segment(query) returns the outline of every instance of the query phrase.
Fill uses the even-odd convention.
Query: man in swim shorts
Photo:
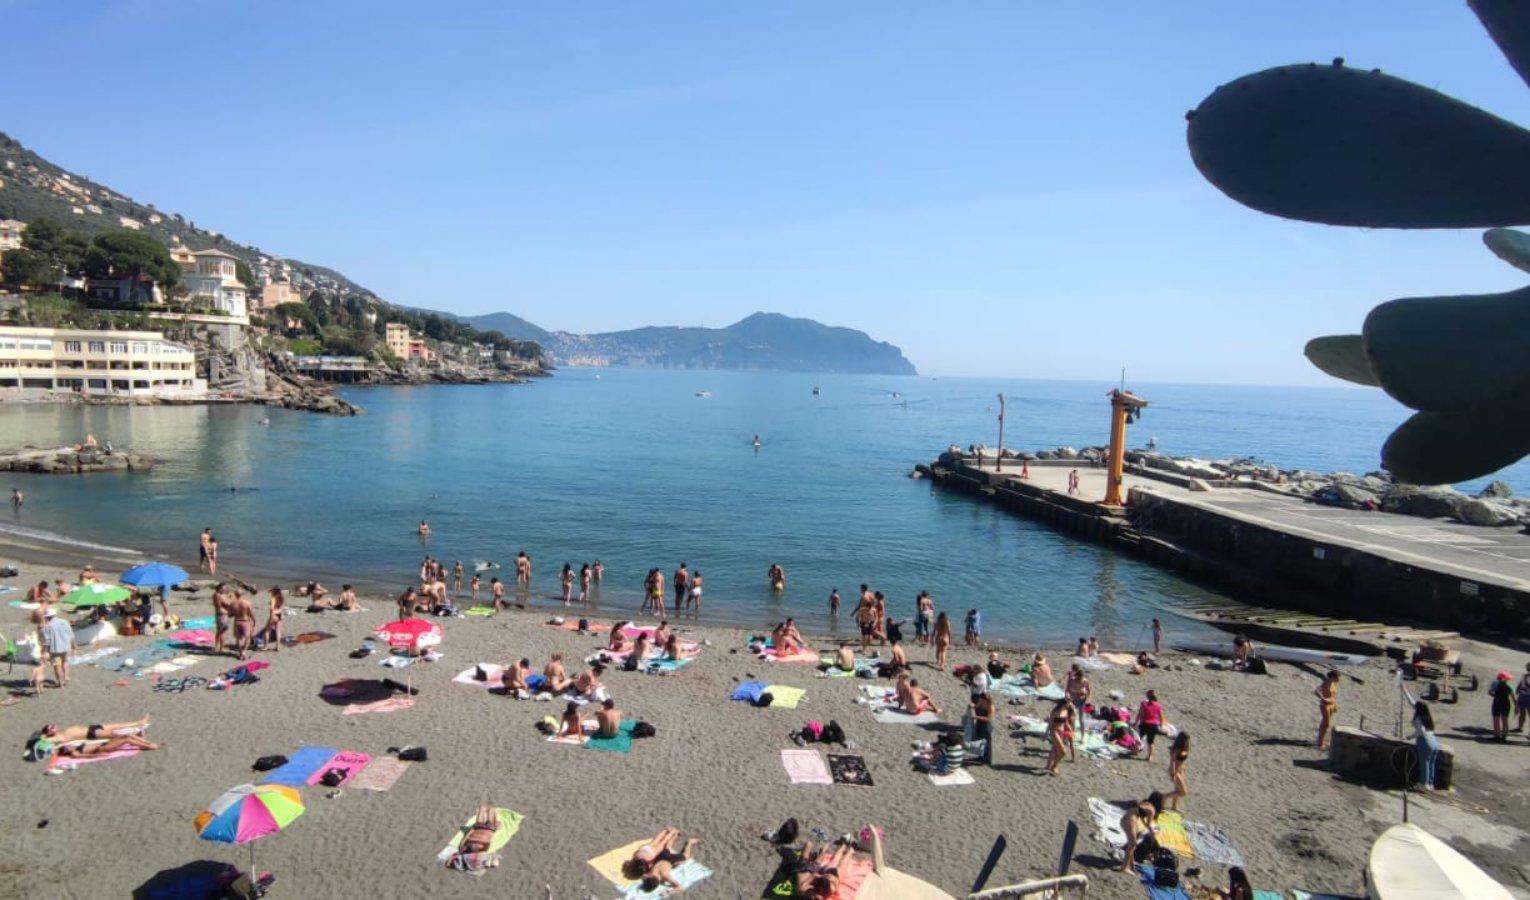
[[[256,621],[252,602],[235,590],[232,604],[233,632],[236,644],[236,655],[239,660],[246,660],[255,629]]]

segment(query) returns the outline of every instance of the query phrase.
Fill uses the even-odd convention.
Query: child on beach
[[[972,609],[966,614],[965,623],[965,645],[974,646],[979,644],[981,639],[981,614],[977,609]]]

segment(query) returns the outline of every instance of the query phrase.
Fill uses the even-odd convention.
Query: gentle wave
[[[0,523],[0,541],[10,538],[44,542],[68,549],[90,550],[105,553],[139,556],[145,555],[141,551],[131,548],[97,543],[45,530],[6,523]]]

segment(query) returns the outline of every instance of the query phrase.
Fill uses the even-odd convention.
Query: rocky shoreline
[[[62,448],[41,448],[27,447],[17,451],[0,453],[0,471],[25,472],[41,474],[84,474],[112,471],[142,471],[153,467],[158,461],[136,453],[99,448],[66,447]]]
[[[1257,486],[1261,489],[1300,497],[1315,503],[1359,510],[1375,510],[1424,518],[1447,518],[1477,527],[1530,529],[1530,498],[1516,496],[1510,486],[1500,481],[1493,482],[1473,496],[1447,485],[1425,486],[1402,483],[1388,472],[1375,471],[1360,475],[1343,472],[1322,473],[1304,469],[1285,469],[1250,457],[1211,460],[1188,457],[1173,457],[1147,450],[1133,450],[1126,453],[1126,462],[1140,474],[1159,473],[1204,481],[1213,486]],[[1108,449],[1100,445],[1077,449],[1067,446],[1032,452],[1003,451],[1003,458],[1025,461],[1075,461],[1091,465],[1103,465]]]

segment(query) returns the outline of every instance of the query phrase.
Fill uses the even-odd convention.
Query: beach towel
[[[1166,810],[1158,815],[1155,822],[1154,833],[1159,845],[1171,850],[1177,855],[1184,857],[1191,857],[1195,855],[1182,817],[1179,812]]]
[[[965,769],[959,769],[954,772],[946,774],[938,774],[930,771],[927,776],[932,784],[940,786],[970,785],[976,783],[971,773]]]
[[[630,752],[633,744],[632,732],[637,723],[630,721],[620,723],[618,736],[612,737],[589,736],[584,743],[585,748],[622,753]]]
[[[579,632],[579,618],[565,618],[564,622],[558,623],[548,622],[547,625],[571,632]],[[608,631],[612,628],[612,624],[588,621],[587,633],[600,633]]]
[[[1253,900],[1285,900],[1284,894],[1279,891],[1275,891],[1256,889],[1253,893]]]
[[[183,620],[180,625],[184,629],[190,630],[213,629],[215,626],[215,620],[213,616],[205,616],[196,618]]]
[[[347,770],[337,785],[330,786],[343,786],[349,783],[359,775],[371,761],[372,757],[366,754],[349,751],[340,751],[328,762],[309,776],[305,783],[309,785],[316,785],[321,784],[323,778],[330,770]]]
[[[545,741],[553,743],[569,745],[583,745],[589,741],[590,737],[583,732],[594,732],[595,726],[591,723],[586,723],[580,734],[554,734],[547,737]]]
[[[1089,797],[1087,803],[1091,818],[1096,828],[1095,838],[1113,849],[1118,857],[1125,847],[1127,841],[1126,836],[1120,825],[1121,818],[1127,810],[1126,806],[1114,804],[1099,798]]]
[[[1133,653],[1119,652],[1103,652],[1099,654],[1099,658],[1116,665],[1131,666],[1135,665],[1137,657]]]
[[[1146,895],[1151,900],[1191,900],[1190,896],[1183,886],[1160,886],[1153,883],[1152,868],[1145,866],[1135,866]]]
[[[1111,760],[1128,754],[1127,749],[1116,744],[1109,742],[1102,733],[1086,732],[1077,746],[1079,754],[1089,759],[1106,760]],[[1043,735],[1045,732],[1045,725],[1043,724]]]
[[[788,709],[796,709],[806,694],[806,689],[797,688],[783,685],[771,685],[764,690],[772,695],[772,707],[776,707]]]
[[[680,890],[688,891],[696,884],[707,879],[713,874],[713,870],[692,859],[671,870],[671,875],[681,886]],[[676,889],[670,886],[662,886],[651,892],[643,891],[640,885],[633,885],[623,891],[621,900],[650,900],[656,898],[669,897],[675,893]]]
[[[463,615],[470,616],[492,616],[495,612],[494,607],[475,606],[464,611]]]
[[[167,635],[167,639],[174,642],[199,646],[211,646],[215,640],[214,633],[208,629],[198,629],[185,628]]]
[[[1293,900],[1365,900],[1365,898],[1323,893],[1312,893],[1299,889],[1292,889]]]
[[[335,634],[319,631],[311,631],[298,634],[290,640],[296,644],[308,644],[336,638]]]
[[[825,761],[816,749],[782,749],[780,753],[782,763],[792,784],[833,784],[834,780]]]
[[[510,840],[515,834],[524,818],[521,814],[505,808],[496,808],[500,825],[491,839],[489,847],[485,854],[473,854],[479,856],[498,853]],[[476,814],[455,832],[447,844],[437,855],[437,861],[444,865],[451,865],[461,841],[470,831],[476,820]],[[484,866],[468,864],[459,867],[472,874],[481,874]],[[486,862],[486,860],[475,860],[470,862]]]
[[[17,600],[11,600],[8,605],[12,608],[24,610],[35,610],[41,607],[39,603]],[[8,592],[11,588],[0,588],[0,593]]]
[[[810,648],[803,647],[793,653],[784,655],[772,648],[764,650],[761,654],[761,658],[768,661],[786,663],[809,663],[818,664],[820,660],[818,652]]]
[[[1086,671],[1109,671],[1112,667],[1110,663],[1098,657],[1080,657],[1076,656],[1071,659],[1071,664],[1076,665]]]
[[[1184,826],[1195,858],[1207,862],[1229,867],[1245,865],[1243,857],[1232,845],[1230,838],[1223,830],[1215,826],[1196,822],[1186,822]]]
[[[389,712],[412,708],[415,701],[411,696],[407,698],[389,698],[367,703],[350,704],[343,707],[343,715],[349,715]]]
[[[735,687],[730,696],[730,700],[757,703],[761,695],[766,688],[765,684],[755,681],[746,681]]]
[[[892,706],[875,706],[871,708],[873,718],[880,724],[921,724],[938,723],[940,720],[937,714],[929,711],[922,712],[916,715],[911,715]]]
[[[632,857],[633,853],[646,843],[647,839],[640,839],[622,847],[616,848],[587,862],[604,878],[615,886],[623,900],[630,898],[654,898],[667,896],[667,888],[662,888],[657,892],[645,893],[640,891],[639,884],[626,877],[622,871],[623,864]],[[674,878],[687,887],[707,878],[712,874],[711,870],[692,859],[672,870]]]
[[[867,769],[864,757],[852,755],[828,754],[828,764],[834,783],[858,786],[873,786],[874,782]]]
[[[352,776],[348,785],[354,789],[376,791],[387,791],[393,786],[412,763],[408,761],[389,757],[381,757],[373,760],[358,774]]]
[[[1025,736],[1046,736],[1047,730],[1047,724],[1045,720],[1023,715],[1010,715],[1007,720],[1011,723],[1011,728],[1019,731]]]
[[[52,770],[72,768],[77,765],[100,762],[134,756],[141,751],[136,747],[121,747],[108,753],[94,756],[82,757],[61,757],[55,752],[44,768],[45,773]]]
[[[378,664],[381,666],[393,668],[401,668],[406,667],[412,664],[416,661],[416,657],[390,655],[380,660]]]
[[[869,859],[852,856],[839,868],[840,882],[834,900],[855,900],[862,886],[874,870],[874,863]],[[827,863],[833,854],[824,854],[819,857],[820,862]]]
[[[504,667],[498,664],[488,663],[481,663],[476,666],[468,668],[453,678],[454,683],[486,689],[501,687]],[[476,672],[481,667],[486,674],[486,679],[482,681],[475,679]]]
[[[259,779],[260,783],[281,785],[298,788],[308,783],[311,776],[325,767],[340,751],[336,748],[312,747],[301,747],[291,755],[287,764],[263,774]]]
[[[692,661],[693,657],[685,657],[677,660],[657,659],[647,661],[643,667],[644,671],[651,673],[666,672],[674,672],[687,665]]]

